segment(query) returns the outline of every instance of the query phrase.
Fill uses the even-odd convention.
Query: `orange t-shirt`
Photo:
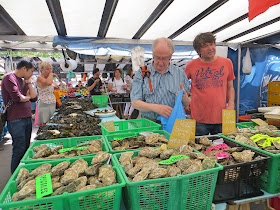
[[[185,72],[188,78],[192,80],[191,85],[191,117],[200,123],[211,124],[217,124],[222,123],[222,111],[226,106],[227,82],[235,79],[232,63],[230,59],[221,57],[218,56],[214,62],[210,63],[204,63],[198,58],[188,63],[185,69]]]

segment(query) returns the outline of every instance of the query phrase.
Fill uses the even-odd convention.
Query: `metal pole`
[[[238,119],[240,110],[239,111],[240,95],[240,78],[241,62],[241,46],[239,43],[238,48],[238,68],[237,83],[237,100],[236,104],[237,110],[237,118],[236,122],[240,122],[239,121]]]

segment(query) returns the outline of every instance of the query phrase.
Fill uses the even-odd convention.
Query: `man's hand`
[[[235,108],[234,104],[228,104],[228,106],[224,109],[230,110],[234,110]]]
[[[99,78],[95,80],[94,83],[96,84],[101,80]]]
[[[190,96],[189,98],[187,93],[184,89],[183,85],[181,82],[180,85],[181,90],[184,90],[183,92],[182,101],[184,107],[189,105],[191,101],[191,100]]]
[[[154,105],[154,112],[158,113],[158,114],[163,116],[167,118],[171,115],[173,109],[169,106],[167,105],[154,104],[153,107]]]

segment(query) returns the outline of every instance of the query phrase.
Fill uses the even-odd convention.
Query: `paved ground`
[[[3,190],[10,177],[11,177],[10,166],[12,151],[12,142],[11,137],[9,133],[6,134],[8,135],[4,136],[10,139],[6,140],[2,140],[0,143],[0,148],[2,148],[5,150],[1,150],[0,153],[0,193]],[[31,142],[33,142],[37,132],[38,128],[33,126],[32,133]]]

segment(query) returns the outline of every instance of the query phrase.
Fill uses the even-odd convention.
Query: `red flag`
[[[249,0],[249,10],[248,14],[249,18],[249,22],[254,18],[264,12],[270,7],[280,3],[280,0]]]

